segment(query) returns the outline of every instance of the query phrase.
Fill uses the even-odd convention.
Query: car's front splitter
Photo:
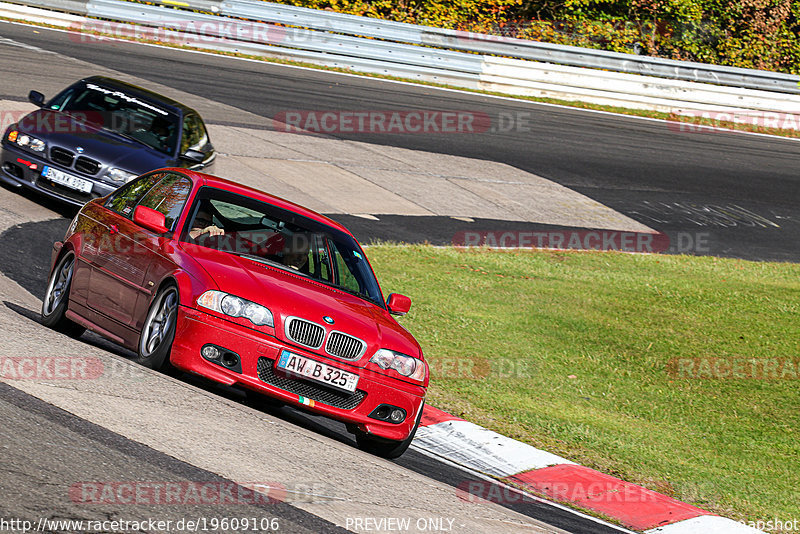
[[[298,347],[286,345],[276,338],[192,308],[179,306],[178,325],[170,359],[173,365],[182,370],[194,373],[228,385],[237,384],[306,410],[357,426],[360,430],[379,437],[398,441],[406,438],[412,430],[425,396],[425,388],[392,378],[380,372],[358,367],[347,362],[326,358]],[[275,362],[283,349],[333,367],[360,375],[356,391],[352,396],[312,380],[289,376],[275,368]],[[242,373],[206,359],[200,353],[205,345],[213,345],[238,355]],[[406,417],[400,424],[394,424],[369,417],[382,403],[405,410]]]

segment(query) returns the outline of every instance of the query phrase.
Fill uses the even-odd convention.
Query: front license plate
[[[351,392],[355,391],[359,379],[358,375],[344,371],[302,356],[283,350],[277,363],[278,368],[292,374],[298,375],[316,381],[321,382],[340,389]]]
[[[63,186],[83,192],[88,194],[92,189],[92,183],[88,181],[53,168],[49,166],[44,166],[42,170],[42,175],[48,179]]]

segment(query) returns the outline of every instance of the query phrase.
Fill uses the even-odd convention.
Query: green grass
[[[784,358],[797,360],[800,356],[800,265],[698,257],[579,252],[465,250],[384,244],[370,247],[369,254],[384,289],[411,295],[415,305],[402,323],[417,337],[433,369],[428,401],[435,406],[501,433],[599,470],[738,520],[800,517],[800,380],[765,378],[736,379],[680,378],[669,372],[671,358]],[[458,358],[469,358],[466,365],[455,365]]]

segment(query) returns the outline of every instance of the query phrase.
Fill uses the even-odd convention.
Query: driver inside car
[[[296,270],[307,273],[307,266],[309,257],[310,241],[309,235],[301,234],[296,234],[290,239],[286,241],[282,256],[282,263]]]
[[[225,234],[224,230],[215,225],[213,221],[213,208],[208,201],[203,201],[200,205],[193,221],[191,230],[189,232],[189,237],[194,240],[205,234],[212,236],[220,236]]]

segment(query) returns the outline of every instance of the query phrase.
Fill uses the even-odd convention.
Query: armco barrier
[[[389,62],[475,74],[480,74],[482,66],[481,56],[438,49],[349,36],[310,29],[279,27],[261,22],[246,23],[234,19],[115,0],[90,0],[87,5],[89,15],[100,18],[133,22],[147,26],[183,29],[190,20],[201,33],[218,37],[232,36],[220,22],[225,21],[241,25],[259,25],[261,32],[249,31],[244,40],[257,36],[266,36],[269,45]]]
[[[185,8],[177,9],[118,0],[89,0],[78,12],[85,11],[90,18],[79,24],[72,20],[68,25],[125,36],[138,34],[132,26],[105,21],[118,21],[156,30],[161,39],[206,49],[290,59],[328,66],[511,94],[529,95],[694,115],[703,112],[773,112],[787,114],[791,120],[782,121],[790,126],[800,124],[800,95],[724,86],[500,57],[445,50],[388,40],[426,41],[425,32],[438,31],[450,35],[458,32],[246,0],[226,0],[220,3],[211,0],[165,1]],[[65,15],[14,4],[0,4],[0,15],[38,21],[48,18],[64,19]],[[753,70],[752,83],[759,76],[775,80],[787,77]],[[284,26],[260,20],[241,20],[258,16],[293,26]],[[58,9],[63,2],[79,0],[54,0],[51,9]],[[346,32],[370,36],[382,35],[380,39],[342,34]],[[220,15],[187,10],[187,6],[198,10],[216,12]],[[727,68],[704,66],[721,72]],[[32,0],[48,4],[52,0]]]
[[[727,86],[793,94],[800,94],[800,76],[759,70],[720,66],[576,47],[409,24],[272,3],[255,0],[161,0],[163,5],[194,11],[203,11],[231,17],[298,27],[321,32],[330,32],[421,46],[445,48],[557,64]],[[84,14],[89,13],[84,0],[18,0],[23,4]]]
[[[252,0],[223,0],[220,13],[230,16],[297,26],[323,31],[330,31],[420,45],[431,46],[544,62],[666,78],[771,91],[800,94],[800,76],[748,69],[712,65],[561,45],[409,24]]]

